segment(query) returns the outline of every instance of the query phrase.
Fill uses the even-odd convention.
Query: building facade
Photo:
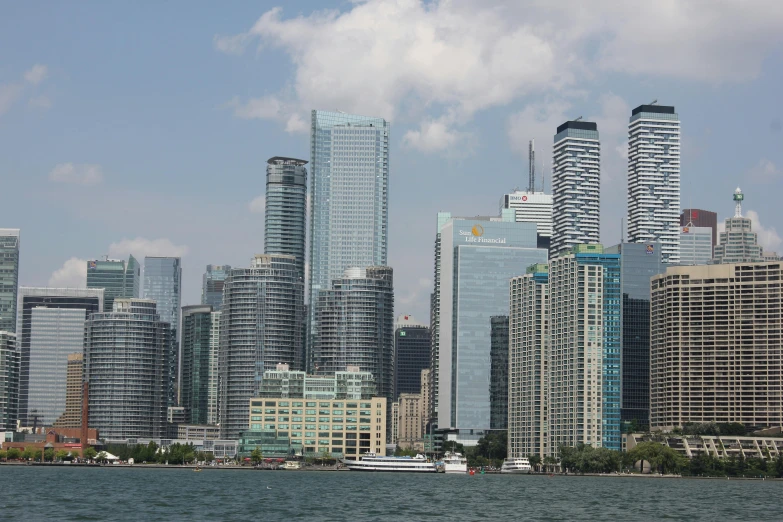
[[[402,449],[413,449],[417,451],[424,451],[423,436],[423,427],[422,410],[423,404],[421,394],[402,393],[399,397],[397,411],[397,425],[396,444]]]
[[[367,399],[377,395],[375,379],[372,373],[368,371],[361,371],[357,366],[348,366],[346,370],[337,372],[333,375],[309,375],[303,371],[291,370],[287,364],[278,364],[276,369],[265,371],[264,376],[258,395],[260,397],[270,397],[320,399]]]
[[[266,183],[264,252],[268,254],[283,254],[295,256],[297,271],[301,280],[304,281],[306,225],[307,178],[306,161],[294,158],[275,157],[268,159]]]
[[[15,333],[17,325],[17,301],[19,266],[20,242],[20,229],[4,229],[0,228],[0,331]]]
[[[674,107],[651,104],[634,108],[629,123],[628,162],[628,242],[639,243],[660,242],[664,262],[670,264],[680,263],[680,121]]]
[[[55,428],[81,428],[83,388],[83,352],[73,353],[68,355],[67,360],[66,390],[65,397],[65,410],[53,424]]]
[[[202,284],[201,305],[211,305],[214,311],[220,311],[222,306],[223,294],[223,287],[226,278],[231,269],[231,265],[210,265],[206,265],[206,270],[202,277]]]
[[[25,425],[51,426],[65,410],[66,402],[68,355],[83,351],[85,322],[92,314],[100,312],[104,306],[103,298],[105,290],[101,288],[84,289],[68,288],[39,288],[21,287],[19,294],[19,334],[17,338],[21,355],[19,401],[19,420]]]
[[[780,350],[783,339],[783,294],[780,289],[783,278],[783,263],[777,262],[668,267],[665,273],[653,278],[651,284],[651,389],[650,420],[652,429],[677,427],[689,422],[737,422],[754,428],[783,426],[783,355]]]
[[[742,203],[744,195],[738,187],[732,195],[736,204],[734,217],[725,219],[725,230],[721,232],[719,244],[715,246],[713,264],[759,262],[778,259],[777,254],[765,252],[762,246],[758,244],[758,235],[752,231],[752,221],[748,218],[742,216]]]
[[[89,425],[99,430],[105,439],[121,440],[142,437],[157,438],[167,437],[167,416],[169,375],[170,367],[169,361],[172,331],[169,323],[160,320],[154,301],[146,299],[115,299],[113,312],[92,314],[87,320],[84,327],[84,378],[89,384]]]
[[[389,164],[389,145],[390,123],[384,119],[327,111],[313,110],[311,124],[310,246],[309,269],[309,293],[311,318],[317,305],[319,291],[331,289],[332,281],[340,278],[348,267],[386,266],[387,262]]]
[[[421,392],[421,370],[429,368],[431,335],[429,327],[421,326],[398,326],[395,330],[395,384],[393,396],[397,398],[401,393],[416,394]]]
[[[0,431],[15,431],[18,414],[20,353],[16,345],[16,335],[11,332],[0,330]]]
[[[508,429],[508,456],[513,458],[537,455],[543,458],[551,455],[552,451],[549,441],[548,410],[549,395],[548,391],[549,349],[549,285],[548,264],[538,264],[530,266],[525,275],[511,278],[510,285],[509,347]]]
[[[509,373],[509,316],[494,316],[489,319],[491,324],[490,343],[490,374],[489,391],[490,413],[490,429],[504,430],[508,429],[508,395]]]
[[[577,121],[567,121],[558,127],[554,137],[552,182],[553,200],[553,229],[550,247],[550,257],[557,256],[561,251],[569,249],[578,244],[599,243],[600,234],[600,144],[597,124],[593,122]]]
[[[180,405],[185,408],[187,424],[208,424],[210,387],[216,376],[209,374],[213,367],[212,362],[215,355],[211,351],[214,345],[212,330],[213,324],[212,307],[208,305],[194,305],[182,307],[182,316],[181,359],[182,371],[180,386]]]
[[[119,298],[136,298],[140,297],[141,276],[140,272],[141,268],[136,259],[131,254],[126,264],[125,260],[95,260],[87,261],[87,275],[86,284],[87,288],[104,288],[104,307],[101,312],[112,312],[114,299]]]
[[[680,216],[680,226],[709,227],[712,231],[712,247],[714,248],[717,243],[717,222],[717,213],[711,211],[700,209],[682,209]]]
[[[210,345],[209,378],[207,400],[207,425],[217,425],[219,422],[219,380],[220,376],[219,367],[220,334],[221,320],[222,312],[218,311],[211,314],[211,319],[212,323],[210,331],[211,335],[210,340]]]
[[[285,363],[296,369],[302,368],[304,334],[303,283],[298,277],[295,257],[287,255],[256,255],[249,268],[233,268],[225,282],[223,304],[220,321],[219,380],[219,418],[224,439],[236,439],[241,431],[247,430],[247,405],[250,398],[257,395],[265,370],[275,368],[278,363]]]
[[[713,230],[709,227],[683,226],[680,229],[680,265],[698,265],[707,264],[713,259],[713,249],[712,240]]]
[[[549,370],[549,416],[550,447],[588,445],[616,450],[621,449],[621,325],[620,254],[605,254],[601,244],[575,246],[571,253],[550,260],[549,288],[550,292],[550,347]]]
[[[517,222],[535,223],[537,227],[537,233],[539,237],[539,247],[544,248],[549,248],[553,231],[553,196],[544,192],[522,191],[517,190],[510,194],[506,194],[501,198],[500,205],[500,214],[505,209],[512,209],[515,214],[515,218]]]

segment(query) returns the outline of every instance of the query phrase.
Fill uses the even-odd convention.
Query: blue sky
[[[263,196],[266,159],[275,155],[309,158],[307,126],[310,108],[335,109],[388,118],[392,122],[389,264],[395,268],[397,310],[427,320],[432,278],[436,211],[449,210],[460,215],[495,214],[502,193],[526,185],[526,141],[535,137],[540,155],[548,164],[556,125],[579,116],[597,121],[602,140],[602,241],[616,244],[625,212],[627,123],[632,107],[655,100],[676,106],[682,122],[682,206],[716,210],[721,220],[733,213],[731,191],[740,184],[767,246],[782,251],[783,217],[778,204],[783,183],[783,4],[774,0],[630,2],[543,2],[377,0],[365,2],[132,2],[24,2],[0,7],[0,175],[3,187],[0,228],[22,228],[21,285],[84,285],[84,260],[101,256],[183,255],[184,305],[199,301],[201,276],[207,263],[245,266],[263,247]]]

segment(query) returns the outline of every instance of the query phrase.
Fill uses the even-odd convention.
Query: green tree
[[[63,461],[67,459],[69,455],[69,452],[65,450],[58,450],[55,455],[55,458],[59,461]]]
[[[21,457],[22,453],[18,448],[10,448],[7,452],[7,459],[10,460],[17,460]]]
[[[263,459],[263,455],[261,450],[259,449],[261,448],[255,448],[251,453],[251,462],[255,465],[259,464]]]
[[[477,444],[476,449],[477,456],[483,457],[489,461],[498,464],[507,457],[507,431],[502,431],[489,431],[484,437],[480,438]]]
[[[92,460],[96,458],[98,454],[98,452],[92,447],[88,447],[83,450],[83,457],[88,460]]]
[[[449,452],[460,453],[465,454],[465,449],[463,445],[454,441],[446,441],[442,443],[441,448],[442,452]]]
[[[7,460],[8,458],[8,452],[9,451],[0,449],[0,460]]]
[[[534,470],[539,471],[539,469],[541,462],[541,457],[537,455],[530,455],[528,458],[531,466]]]
[[[411,448],[405,448],[407,449],[400,448],[399,444],[395,449],[394,455],[397,456],[409,456],[411,457],[416,456],[417,452]]]
[[[668,473],[676,473],[688,465],[687,459],[668,446],[655,442],[650,441],[640,443],[629,452],[632,462],[645,461],[649,462],[651,470],[655,470],[665,474]]]
[[[33,449],[34,448],[25,448],[21,455],[22,460],[29,460],[34,458],[35,457],[35,453]]]
[[[54,459],[55,453],[53,448],[49,448],[44,451],[44,460],[49,461],[53,461]]]

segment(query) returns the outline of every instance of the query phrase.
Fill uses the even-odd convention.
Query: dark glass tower
[[[185,408],[186,416],[189,423],[198,424],[208,424],[208,418],[210,374],[210,367],[212,343],[211,344],[213,322],[212,315],[212,307],[208,305],[183,306],[182,311],[181,359],[182,369],[180,385],[180,405]]]
[[[490,404],[490,429],[506,430],[508,426],[508,379],[509,357],[509,316],[504,316],[491,316],[490,376],[489,392]]]
[[[20,229],[0,229],[0,331],[15,332],[17,317],[17,300],[19,265],[20,237]]]
[[[224,282],[228,274],[231,269],[231,265],[207,265],[206,271],[203,275],[201,305],[211,305],[214,311],[220,311],[222,304]]]
[[[297,271],[301,280],[304,281],[307,188],[307,171],[305,167],[308,161],[292,158],[275,157],[268,159],[266,186],[264,253],[269,254],[281,254],[295,256]]]
[[[430,360],[430,347],[431,341],[430,328],[423,326],[400,326],[395,331],[395,388],[394,397],[398,398],[401,393],[418,394],[421,390],[421,370],[429,368]]]

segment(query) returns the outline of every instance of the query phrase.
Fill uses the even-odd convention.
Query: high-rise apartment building
[[[18,413],[20,353],[16,345],[16,335],[11,332],[0,330],[0,431],[15,431]]]
[[[509,359],[509,316],[494,316],[489,319],[491,323],[490,344],[490,376],[489,391],[490,413],[490,429],[504,430],[508,429],[508,409]]]
[[[500,203],[500,212],[506,209],[512,209],[515,214],[516,222],[523,222],[534,223],[537,225],[538,243],[539,248],[549,248],[553,231],[553,196],[544,192],[522,191],[517,190],[502,197]]]
[[[211,314],[210,343],[209,348],[210,357],[209,362],[209,378],[207,396],[207,424],[216,426],[219,422],[219,410],[218,406],[219,396],[219,360],[220,338],[220,327],[222,312],[214,310]]]
[[[537,455],[543,458],[552,454],[552,449],[549,443],[548,408],[549,332],[549,287],[548,264],[537,264],[528,268],[525,275],[512,278],[510,282],[508,422],[508,456],[516,458]]]
[[[0,229],[0,331],[16,332],[18,279],[19,271],[20,236],[20,229]]]
[[[628,231],[629,243],[660,243],[664,263],[675,264],[680,262],[679,237],[680,233],[680,121],[674,107],[654,104],[641,105],[633,109],[629,124],[628,163]]]
[[[85,319],[103,310],[104,288],[83,289],[71,288],[37,288],[21,287],[19,293],[19,333],[17,337],[21,356],[19,400],[19,418],[25,426],[34,424],[51,426],[65,410],[66,400],[68,355],[83,351]]]
[[[95,260],[87,261],[87,275],[86,284],[87,288],[104,288],[104,307],[101,311],[111,312],[113,308],[114,298],[138,298],[140,294],[141,276],[140,272],[141,268],[136,259],[131,254],[126,264],[125,260]]]
[[[554,137],[552,182],[553,202],[553,229],[550,247],[550,257],[556,257],[562,250],[567,250],[578,244],[598,243],[600,230],[600,148],[599,135],[596,123],[577,120],[566,122],[559,126]]]
[[[320,290],[315,312],[317,328],[313,355],[318,374],[328,375],[345,370],[349,365],[374,374],[378,397],[386,397],[390,406],[394,390],[394,307],[393,270],[388,267],[348,268],[343,275],[333,281],[331,290]]]
[[[83,353],[81,352],[69,354],[67,358],[66,388],[65,399],[65,409],[58,419],[53,423],[53,427],[66,428],[81,428],[81,423],[83,388]]]
[[[385,119],[334,112],[314,110],[312,114],[311,139],[311,185],[309,281],[310,314],[312,319],[317,304],[319,291],[330,289],[333,280],[340,278],[348,267],[386,266],[387,262],[389,164],[389,142],[390,124]],[[315,324],[310,324],[311,331],[315,331]]]
[[[549,285],[550,297],[549,404],[548,412],[551,448],[582,444],[621,450],[621,319],[620,254],[605,254],[601,244],[577,245],[571,253],[550,260]]]
[[[209,374],[212,368],[213,355],[211,351],[213,344],[212,326],[213,327],[212,307],[207,305],[182,306],[181,364],[182,368],[180,386],[180,406],[185,407],[186,422],[193,424],[208,424],[209,410],[209,396],[210,384],[216,377]]]
[[[714,258],[712,262],[716,264],[758,262],[778,259],[777,253],[765,252],[762,246],[758,244],[758,238],[756,233],[752,231],[752,221],[748,218],[742,217],[741,204],[745,197],[738,187],[733,196],[736,205],[734,217],[725,219],[725,231],[720,232],[720,240],[714,251]]]
[[[453,217],[448,213],[439,213],[435,258],[435,294],[432,299],[433,355],[432,371],[438,373],[433,382],[433,402],[437,400],[437,425],[439,429],[457,429],[456,441],[474,446],[483,431],[490,428],[490,379],[491,317],[508,313],[508,281],[532,264],[546,262],[548,251],[537,248],[536,225],[516,222],[514,216],[462,218]]]
[[[699,209],[682,209],[680,216],[680,226],[709,227],[712,232],[711,246],[714,247],[717,243],[717,213],[711,211]]]
[[[681,426],[689,422],[739,422],[750,428],[783,427],[783,317],[780,312],[783,308],[783,262],[771,262],[669,267],[666,272],[653,278],[651,284],[651,378],[650,421],[652,430]]]
[[[103,438],[113,440],[123,440],[131,438],[160,438],[166,436],[168,396],[172,330],[170,324],[161,320],[154,301],[146,299],[124,299],[116,298],[112,312],[97,313],[90,316],[84,325],[84,378],[89,384],[89,426],[98,430]]]
[[[269,254],[282,254],[295,256],[299,277],[304,281],[306,222],[307,178],[306,161],[294,158],[275,157],[268,159],[266,183],[264,253]]]
[[[403,393],[416,394],[421,392],[421,371],[430,365],[430,345],[431,341],[430,328],[423,326],[398,326],[395,330],[394,336],[395,340],[395,386],[394,397],[396,398]]]
[[[272,369],[279,363],[289,364],[294,369],[302,369],[304,315],[303,296],[304,284],[298,277],[295,257],[288,255],[255,255],[249,268],[233,268],[225,281],[220,322],[220,345],[218,365],[219,376],[219,418],[222,436],[229,439],[237,439],[241,431],[248,429],[247,409],[249,398],[256,396],[262,383],[265,370]]]
[[[206,271],[203,275],[202,280],[202,284],[201,305],[211,305],[214,311],[219,311],[222,305],[224,281],[231,269],[231,265],[210,265],[206,265]]]

